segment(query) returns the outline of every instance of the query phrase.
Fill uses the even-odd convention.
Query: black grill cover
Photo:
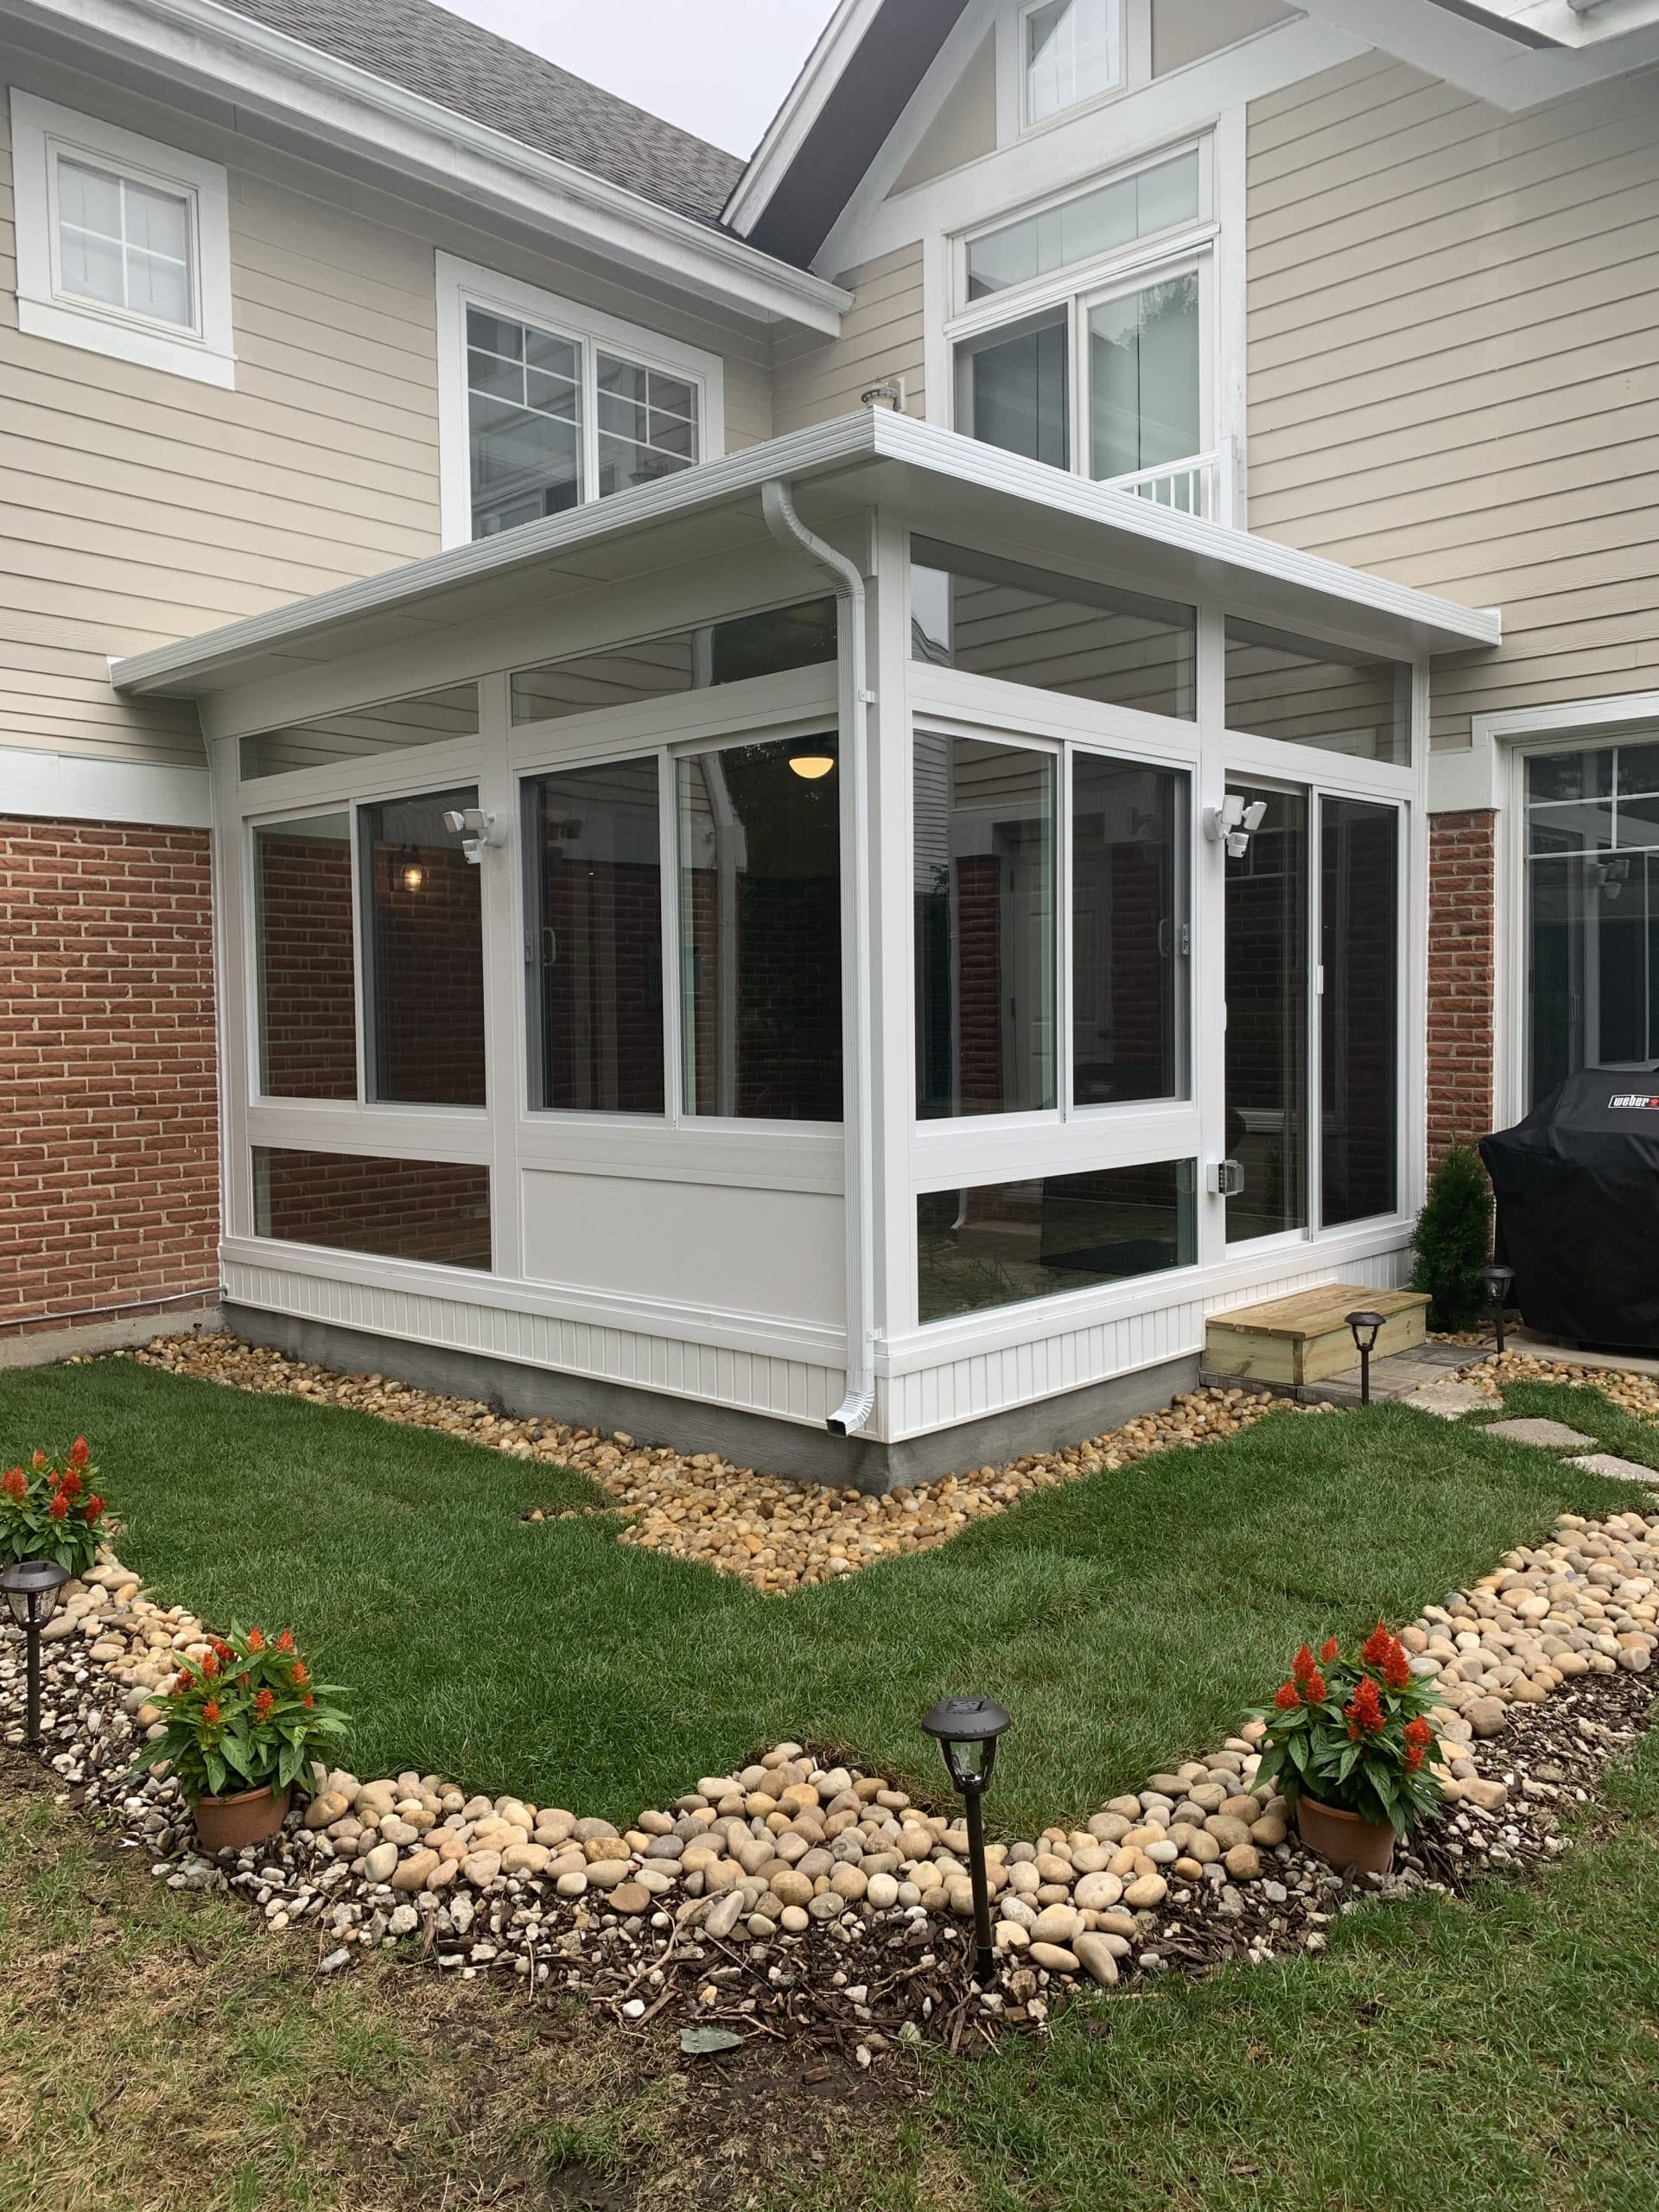
[[[1516,1272],[1514,1298],[1529,1328],[1573,1344],[1659,1351],[1659,1063],[1640,1071],[1586,1070],[1570,1077],[1514,1128],[1483,1138],[1478,1148],[1497,1195],[1497,1256]]]

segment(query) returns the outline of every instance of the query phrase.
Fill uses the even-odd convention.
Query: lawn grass
[[[1591,1449],[1612,1454],[1659,1470],[1659,1424],[1637,1418],[1614,1405],[1602,1391],[1592,1386],[1517,1381],[1506,1386],[1502,1412],[1471,1416],[1483,1425],[1499,1418],[1544,1418],[1560,1421],[1594,1440]],[[1633,1493],[1633,1502],[1640,1503],[1640,1491]]]
[[[994,1818],[1023,1832],[1088,1811],[1156,1768],[1213,1743],[1275,1685],[1300,1639],[1413,1613],[1548,1529],[1556,1510],[1629,1506],[1632,1493],[1532,1450],[1395,1407],[1313,1419],[1279,1414],[1237,1437],[1041,1492],[929,1554],[882,1561],[840,1583],[772,1599],[702,1567],[616,1542],[610,1517],[524,1523],[526,1507],[598,1497],[584,1478],[346,1410],[248,1394],[111,1359],[0,1377],[0,1462],[84,1432],[93,1443],[104,1490],[130,1523],[121,1550],[166,1601],[185,1600],[216,1624],[288,1622],[357,1698],[353,1763],[365,1774],[415,1767],[622,1821],[781,1737],[802,1737],[936,1791],[934,1758],[916,1719],[942,1694],[982,1687],[1016,1717],[999,1764]]]

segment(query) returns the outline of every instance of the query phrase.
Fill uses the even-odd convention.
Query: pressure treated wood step
[[[1345,1316],[1355,1310],[1370,1310],[1384,1317],[1372,1357],[1379,1359],[1412,1349],[1425,1343],[1427,1295],[1407,1291],[1380,1291],[1368,1286],[1338,1283],[1211,1316],[1206,1323],[1205,1371],[1291,1389],[1319,1382],[1357,1365],[1357,1355]]]

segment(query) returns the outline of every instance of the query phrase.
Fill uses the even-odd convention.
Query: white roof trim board
[[[1364,639],[1380,652],[1412,655],[1498,645],[1503,631],[1497,610],[1470,608],[1249,533],[1225,528],[883,410],[844,416],[606,499],[473,543],[111,664],[116,690],[134,695],[201,696],[234,685],[239,664],[302,643],[314,661],[328,637],[363,620],[392,613],[442,620],[446,596],[522,571],[529,592],[537,569],[588,547],[650,532],[653,525],[752,499],[768,479],[810,487],[842,478],[846,503],[911,502],[925,513],[943,498],[1025,544],[1052,543],[1054,567],[1063,573],[1067,555],[1125,565],[1147,589],[1245,607],[1256,620],[1313,624]]]

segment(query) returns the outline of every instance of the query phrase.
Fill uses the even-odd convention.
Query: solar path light
[[[944,1700],[925,1716],[921,1725],[939,1743],[951,1781],[964,1798],[976,1933],[975,1979],[983,1986],[994,1978],[994,1955],[982,1821],[982,1799],[993,1770],[997,1741],[1011,1725],[1009,1713],[982,1694]]]
[[[33,1559],[11,1564],[0,1571],[0,1587],[14,1620],[24,1628],[26,1641],[27,1697],[25,1743],[30,1750],[40,1750],[42,1741],[40,1720],[40,1647],[42,1630],[56,1610],[60,1590],[70,1579],[68,1571],[50,1559]]]
[[[1361,1372],[1361,1404],[1368,1406],[1371,1402],[1370,1380],[1370,1360],[1384,1317],[1370,1310],[1357,1310],[1344,1316],[1351,1331],[1359,1356]]]

